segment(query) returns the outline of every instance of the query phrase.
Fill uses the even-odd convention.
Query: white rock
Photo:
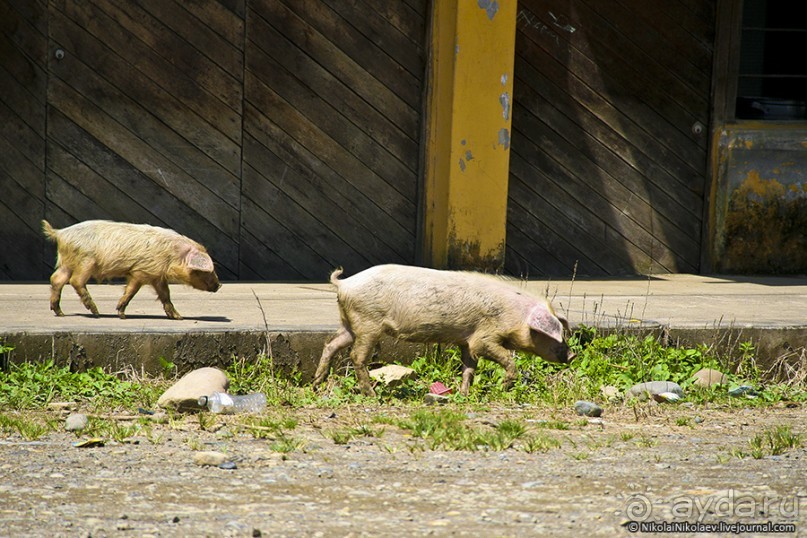
[[[65,431],[79,431],[83,430],[87,427],[88,423],[88,418],[85,414],[72,414],[68,416],[65,422]]]
[[[720,371],[708,368],[705,368],[700,370],[693,375],[694,385],[704,387],[709,387],[726,383],[726,376]]]
[[[679,385],[673,382],[665,381],[652,381],[650,382],[640,383],[630,388],[627,393],[628,397],[632,396],[641,399],[639,400],[647,399],[648,395],[654,397],[663,393],[672,393],[676,395],[680,398],[684,396],[683,391]]]

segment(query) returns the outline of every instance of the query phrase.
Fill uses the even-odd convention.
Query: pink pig
[[[567,363],[571,358],[563,333],[569,328],[566,320],[556,315],[550,304],[544,299],[531,296],[500,277],[471,272],[444,271],[410,266],[382,265],[370,268],[346,279],[338,280],[343,271],[339,269],[330,274],[330,282],[336,287],[341,326],[335,337],[325,345],[314,379],[314,385],[321,383],[328,375],[332,358],[338,351],[352,345],[351,357],[361,391],[368,395],[374,394],[366,364],[378,340],[384,335],[415,342],[455,344],[460,347],[463,366],[461,393],[467,395],[479,357],[483,356],[495,361],[505,369],[504,387],[509,389],[518,374],[511,350],[525,351],[555,362]]]

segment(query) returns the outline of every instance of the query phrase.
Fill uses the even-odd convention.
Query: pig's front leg
[[[472,355],[477,357],[483,356],[496,362],[504,368],[505,372],[505,376],[502,382],[502,387],[506,390],[512,386],[517,377],[517,368],[511,352],[504,347],[498,341],[481,339],[470,343],[470,351]]]
[[[155,288],[159,299],[162,303],[166,314],[170,319],[180,320],[184,319],[176,310],[170,299],[170,293],[168,284],[164,281],[158,281],[153,283],[153,287]]]

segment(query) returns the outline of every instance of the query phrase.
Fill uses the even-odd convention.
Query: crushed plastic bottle
[[[263,393],[255,393],[244,395],[232,395],[225,393],[215,392],[208,396],[201,396],[198,400],[199,407],[206,407],[210,412],[220,414],[230,414],[260,412],[265,408],[267,402],[266,397]]]

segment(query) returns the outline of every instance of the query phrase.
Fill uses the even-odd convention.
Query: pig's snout
[[[563,342],[554,346],[553,346],[551,350],[555,357],[557,362],[567,364],[571,362],[575,358],[575,353],[573,353],[565,342]]]

